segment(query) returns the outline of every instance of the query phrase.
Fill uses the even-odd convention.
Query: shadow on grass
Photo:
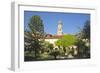
[[[43,59],[37,58],[30,56],[25,56],[24,59],[25,62],[38,61],[44,61],[57,60],[69,60],[82,59],[90,59],[90,57],[80,58],[62,58],[64,59],[60,58],[56,58],[58,59],[51,58]]]

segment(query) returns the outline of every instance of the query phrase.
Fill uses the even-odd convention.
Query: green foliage
[[[55,57],[53,58],[56,59],[58,58],[56,57],[60,55],[60,50],[59,52],[58,48],[52,49],[52,52],[50,52],[50,55]]]
[[[74,45],[74,44],[76,41],[77,40],[75,36],[73,35],[64,35],[62,39],[56,41],[55,44],[58,46],[68,47],[69,46]]]
[[[90,58],[90,46],[86,46],[86,43],[90,43],[89,44],[91,43],[82,41],[82,39],[78,39],[75,45],[76,45],[78,49],[78,53],[77,57],[80,58]]]
[[[55,43],[59,48],[59,55],[64,57],[66,52],[69,53],[68,49],[69,47],[70,46],[75,45],[75,44],[77,40],[76,36],[72,35],[68,34],[70,35],[64,35],[62,39],[57,40]]]
[[[84,24],[83,28],[79,31],[81,32],[78,32],[77,37],[81,39],[86,39],[90,40],[90,21],[86,21]]]
[[[85,38],[90,39],[90,21],[86,21],[82,31],[83,35],[82,38]]]
[[[32,32],[38,32],[42,34],[44,34],[44,27],[43,22],[40,16],[36,15],[32,16],[29,23],[29,27]]]
[[[40,16],[34,15],[36,16],[32,16],[29,22],[28,27],[29,25],[29,30],[27,31],[25,31],[25,38],[24,36],[25,43],[30,43],[28,44],[30,45],[25,45],[25,49],[26,47],[27,46],[29,51],[31,52],[32,51],[36,52],[34,53],[36,58],[38,57],[40,53],[39,53],[41,49],[42,45],[41,41],[43,41],[44,33],[44,27],[43,22]],[[42,40],[39,40],[40,39]]]
[[[44,52],[48,52],[48,53],[53,49],[53,45],[50,43],[46,41],[42,41],[42,43],[40,44],[42,44],[41,48],[42,54]]]
[[[62,39],[65,47],[67,47],[75,44],[76,40],[77,40],[75,36],[73,35],[64,35],[64,37]]]
[[[58,40],[54,43],[58,46],[62,46],[63,42],[61,39]]]
[[[26,50],[30,51],[30,52],[34,50],[35,49],[31,49],[35,46],[31,44],[34,44],[34,40],[32,36],[32,33],[28,31],[25,31],[24,34],[24,47],[25,49],[24,50],[28,51]]]
[[[76,45],[78,48],[78,58],[90,58],[90,21],[86,21],[84,24],[84,26],[81,30],[77,36],[79,36],[81,37],[77,40]],[[83,40],[84,40],[84,41],[83,42]],[[87,46],[87,44],[88,44],[88,45]]]

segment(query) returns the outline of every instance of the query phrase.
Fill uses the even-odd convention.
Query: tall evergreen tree
[[[82,31],[83,35],[82,38],[85,38],[90,39],[90,21],[86,21]]]
[[[28,25],[29,29],[26,33],[25,31],[25,38],[23,39],[28,43],[29,43],[28,47],[29,49],[27,50],[32,51],[34,51],[35,55],[34,53],[35,56],[35,59],[38,57],[39,53],[40,50],[42,45],[41,45],[40,41],[42,41],[43,37],[44,37],[44,27],[43,22],[40,16],[36,15],[35,15],[33,16],[32,16],[30,20]],[[27,41],[28,41],[29,42],[27,42]],[[25,45],[24,46],[25,48]],[[41,40],[40,40],[40,39],[41,39]]]
[[[29,25],[30,30],[32,30],[32,32],[34,28],[34,33],[35,32],[40,33],[40,34],[44,34],[44,28],[43,21],[40,16],[36,15],[34,16],[32,16],[30,20]]]

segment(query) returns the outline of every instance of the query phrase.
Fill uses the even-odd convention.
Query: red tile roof
[[[45,35],[44,39],[60,39],[65,35],[56,35],[46,34],[46,37]],[[43,38],[43,37],[38,36],[40,37],[36,36],[39,38]],[[34,39],[34,35],[32,35],[33,37]]]
[[[51,35],[53,36],[49,35],[51,36],[46,36],[45,39],[60,39],[64,36],[62,35]]]

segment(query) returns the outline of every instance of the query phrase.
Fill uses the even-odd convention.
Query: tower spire
[[[62,27],[62,21],[60,20],[59,19],[58,24],[57,35],[62,35],[63,34]]]

